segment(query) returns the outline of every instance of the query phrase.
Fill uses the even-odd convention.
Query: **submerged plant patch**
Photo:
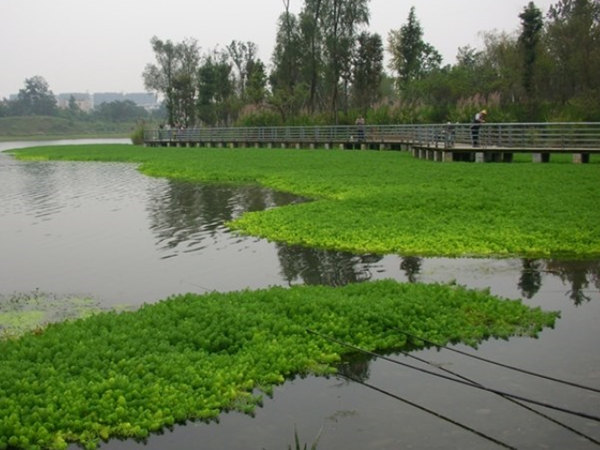
[[[89,145],[28,148],[13,151],[19,158],[137,162],[144,174],[198,182],[235,183],[257,183],[270,188],[312,198],[313,202],[245,214],[229,225],[241,232],[291,244],[358,253],[367,253],[433,256],[478,256],[548,258],[595,258],[600,256],[600,163],[577,165],[560,160],[546,164],[519,162],[505,164],[436,163],[414,159],[407,153],[328,150],[146,148],[123,145]]]
[[[460,341],[474,345],[489,337],[507,338],[514,335],[536,336],[544,327],[553,326],[558,314],[527,307],[519,301],[500,299],[487,292],[450,285],[406,284],[385,280],[336,288],[320,286],[296,286],[288,289],[276,287],[264,290],[177,296],[132,312],[109,312],[74,321],[49,325],[43,332],[0,342],[0,448],[65,448],[68,442],[76,442],[93,449],[100,441],[115,437],[144,439],[151,433],[188,420],[215,420],[222,411],[235,408],[250,414],[261,401],[260,390],[267,392],[287,378],[306,373],[328,374],[350,349],[307,332],[311,330],[371,351],[383,351],[422,346],[422,342],[408,342],[403,330],[440,343]]]
[[[30,293],[18,293],[8,296],[0,296],[0,339],[13,338],[35,330],[39,332],[50,323],[85,317],[99,312],[103,310],[96,301],[90,298],[71,296],[65,298],[37,291]]]

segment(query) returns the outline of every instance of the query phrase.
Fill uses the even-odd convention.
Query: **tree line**
[[[290,12],[290,0],[283,0],[283,11],[278,19],[274,50],[268,65],[259,58],[256,43],[233,41],[224,47],[203,52],[196,39],[189,38],[178,43],[153,37],[150,42],[156,61],[147,65],[142,75],[146,89],[159,93],[164,100],[164,122],[172,127],[342,124],[352,124],[357,116],[364,116],[371,124],[461,122],[470,121],[476,111],[485,108],[490,112],[489,120],[496,122],[600,121],[600,20],[600,2],[596,0],[557,0],[545,14],[530,0],[519,14],[520,28],[512,33],[489,31],[483,33],[483,49],[459,46],[455,63],[443,65],[440,52],[424,39],[424,31],[413,6],[404,23],[385,37],[367,30],[370,15],[369,0],[305,0],[299,14]],[[25,90],[15,102],[0,101],[0,116],[8,112],[27,111],[37,102],[40,108],[52,108],[31,92],[27,79]],[[389,65],[383,62],[387,51]]]
[[[66,108],[59,108],[57,100],[48,83],[43,77],[38,75],[25,80],[23,88],[19,90],[16,98],[9,100],[4,98],[0,103],[0,117],[23,116],[50,116],[59,117],[71,120],[115,122],[134,122],[153,118],[152,114],[130,100],[106,102],[96,106],[92,111],[86,112],[81,109],[72,95]]]

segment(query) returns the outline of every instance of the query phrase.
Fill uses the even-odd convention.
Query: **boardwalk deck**
[[[472,146],[472,124],[394,125],[368,125],[364,127],[364,138],[356,139],[360,134],[355,126],[303,127],[248,127],[202,128],[179,130],[147,130],[144,136],[144,143],[148,146],[181,147],[236,147],[301,148],[395,150],[408,150],[417,158],[439,161],[512,162],[514,153],[531,153],[533,162],[549,162],[551,154],[564,153],[573,155],[573,163],[590,163],[590,154],[600,154],[600,123],[567,123],[513,124],[486,124],[481,126],[479,133],[479,147]]]

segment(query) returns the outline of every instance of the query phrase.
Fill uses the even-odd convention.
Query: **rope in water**
[[[590,391],[600,393],[600,389],[565,380],[553,377],[506,364],[495,361],[456,349],[439,344],[422,337],[410,333],[403,330],[398,329],[398,331],[411,338],[416,339],[433,346],[455,352],[462,355],[502,367],[525,374],[545,379],[563,384]]]
[[[584,438],[595,444],[600,446],[600,442],[592,437],[554,418],[519,401],[501,394],[497,394],[508,401],[525,409],[547,420]],[[433,367],[474,384],[483,385],[475,381],[456,372],[432,363],[424,359],[413,355],[407,352],[399,351],[405,356],[416,360],[420,362]]]
[[[594,415],[576,411],[529,398],[491,388],[481,385],[462,380],[414,366],[374,352],[369,351],[348,343],[340,341],[332,337],[324,335],[313,330],[307,329],[307,332],[318,336],[322,338],[346,347],[351,348],[359,352],[366,354],[406,367],[440,378],[446,379],[451,381],[478,389],[519,400],[529,403],[570,414],[598,422],[600,422],[600,417]]]
[[[344,375],[338,374],[337,376],[357,383],[395,399],[421,410],[450,423],[464,429],[496,444],[502,447],[509,449],[516,450],[516,448],[483,433],[473,428],[456,421],[432,410],[385,390],[360,380]]]

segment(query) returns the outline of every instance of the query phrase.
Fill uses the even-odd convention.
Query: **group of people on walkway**
[[[471,138],[473,147],[479,147],[479,137],[481,125],[486,122],[487,114],[487,109],[483,109],[474,115],[470,129],[471,133]],[[363,116],[359,116],[356,120],[355,123],[357,134],[357,138],[360,143],[365,140],[365,120]],[[447,139],[451,146],[453,145],[454,139],[454,128],[449,121],[447,131]]]

